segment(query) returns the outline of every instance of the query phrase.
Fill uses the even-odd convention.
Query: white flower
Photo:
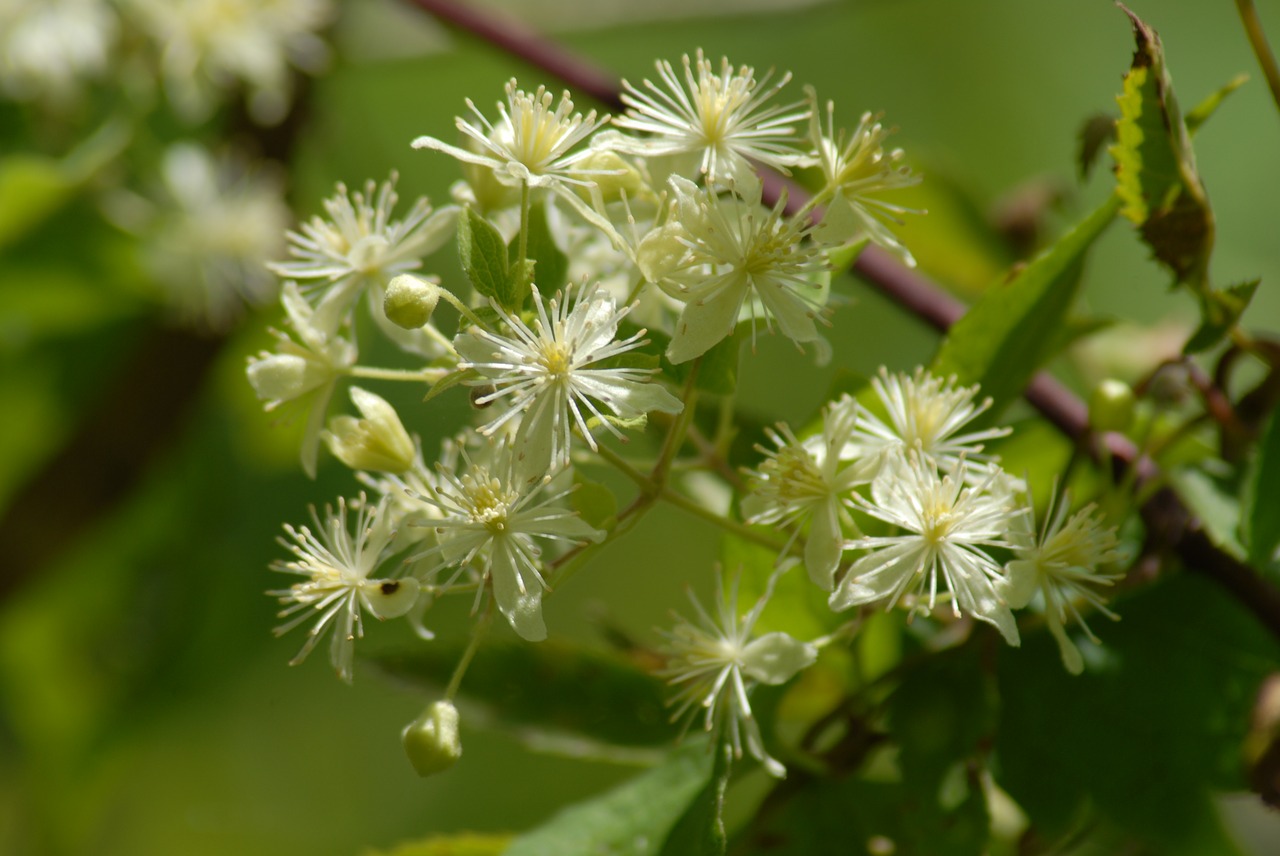
[[[118,20],[110,4],[101,0],[0,0],[0,89],[18,100],[43,100],[59,105],[77,97],[81,79],[99,77],[107,68],[111,50],[118,34]]]
[[[817,660],[817,647],[810,643],[803,643],[780,631],[754,638],[754,628],[770,596],[779,573],[772,574],[760,599],[746,615],[739,618],[737,602],[739,578],[735,574],[727,592],[721,580],[714,619],[689,591],[689,597],[696,614],[696,624],[677,614],[675,627],[670,631],[660,631],[666,640],[665,650],[670,659],[661,673],[678,690],[670,702],[676,706],[673,721],[698,708],[705,710],[704,728],[709,732],[726,728],[729,745],[738,759],[742,757],[744,736],[748,751],[775,777],[785,778],[785,767],[766,752],[758,723],[754,719],[749,700],[749,693],[756,684],[780,685]]]
[[[328,48],[316,33],[333,17],[330,0],[127,0],[161,49],[161,70],[168,95],[181,116],[190,121],[204,120],[212,111],[219,96],[241,83],[247,85],[249,113],[259,122],[273,124],[284,117],[291,97],[291,64],[311,73],[320,70],[328,59]]]
[[[1038,534],[1034,529],[1034,509],[1029,507],[1017,519],[1019,524],[1011,535],[1017,558],[1008,563],[1005,596],[1012,608],[1026,607],[1038,592],[1043,597],[1043,607],[1050,630],[1058,643],[1064,665],[1073,675],[1083,672],[1083,661],[1079,649],[1066,633],[1064,623],[1073,618],[1092,642],[1099,642],[1078,610],[1077,601],[1081,599],[1114,621],[1120,617],[1107,608],[1103,598],[1096,588],[1110,586],[1123,575],[1098,570],[1119,558],[1115,529],[1103,527],[1101,520],[1095,517],[1096,505],[1090,504],[1069,517],[1070,507],[1069,496],[1054,496]]]
[[[283,278],[296,280],[317,306],[317,325],[333,332],[348,319],[348,312],[361,290],[369,289],[374,319],[382,315],[383,288],[397,275],[421,268],[423,257],[435,251],[452,237],[457,210],[453,205],[435,212],[426,197],[419,197],[402,220],[392,219],[398,197],[394,189],[398,176],[393,171],[389,180],[379,185],[370,179],[361,192],[350,193],[343,183],[337,185],[337,194],[322,202],[327,217],[315,216],[297,232],[288,231],[289,253],[296,260],[269,264],[269,269]]]
[[[281,249],[282,235],[290,216],[274,174],[252,171],[234,158],[215,159],[208,151],[192,143],[178,143],[166,150],[162,164],[163,185],[155,204],[146,212],[144,261],[179,318],[215,329],[225,328],[238,317],[243,303],[261,304],[276,296],[276,283],[264,266]]]
[[[1004,582],[1000,566],[983,548],[1011,548],[1008,532],[1019,512],[1004,492],[989,492],[994,473],[978,486],[966,486],[965,461],[961,458],[949,474],[940,478],[932,460],[914,451],[906,457],[894,455],[871,483],[871,501],[855,496],[858,507],[869,515],[904,530],[902,535],[860,538],[850,542],[848,547],[867,551],[847,572],[828,602],[837,612],[859,604],[883,602],[888,610],[908,595],[910,608],[935,608],[940,583],[952,594],[954,615],[965,613],[996,626],[1011,645],[1019,644],[1018,628],[997,584]]]
[[[248,360],[247,376],[258,397],[266,402],[266,410],[272,410],[288,402],[305,398],[310,410],[301,450],[302,465],[307,474],[314,478],[321,431],[328,403],[338,379],[356,362],[357,351],[352,343],[317,329],[313,322],[313,310],[300,293],[294,282],[284,284],[281,297],[289,323],[297,336],[297,340],[279,331],[273,331],[278,343],[276,353],[263,351]]]
[[[537,315],[532,327],[495,304],[494,308],[511,332],[505,337],[474,327],[456,338],[461,368],[477,370],[494,390],[477,398],[479,406],[509,398],[509,406],[485,426],[484,432],[490,435],[518,417],[514,445],[521,472],[541,473],[568,464],[572,431],[575,426],[592,449],[597,448],[589,422],[592,418],[618,436],[623,436],[601,410],[606,409],[621,419],[635,419],[653,410],[677,414],[684,405],[660,384],[649,382],[651,370],[599,365],[645,344],[643,329],[626,339],[615,339],[619,323],[629,308],[618,309],[612,297],[598,287],[582,285],[575,301],[573,291],[552,298],[547,306],[536,287],[532,292]]]
[[[289,588],[267,592],[287,605],[279,617],[291,619],[274,630],[279,636],[314,617],[307,640],[289,665],[300,664],[326,633],[331,633],[330,661],[344,682],[352,681],[354,640],[363,636],[362,613],[366,611],[381,620],[402,616],[414,606],[420,591],[417,579],[372,578],[395,532],[385,520],[385,502],[371,507],[362,495],[353,506],[359,506],[354,535],[348,528],[346,500],[339,498],[337,512],[326,505],[323,521],[312,507],[315,533],[309,527],[284,525],[289,538],[279,542],[294,554],[296,559],[274,563],[273,570],[306,577]]]
[[[903,453],[916,448],[936,463],[939,469],[952,470],[962,456],[975,461],[989,461],[993,458],[982,454],[983,442],[1009,435],[1010,428],[994,428],[960,434],[961,430],[991,406],[990,398],[974,403],[980,386],[957,387],[954,378],[940,379],[918,367],[912,376],[901,373],[891,375],[882,367],[877,377],[871,379],[872,386],[887,412],[889,425],[859,405],[859,425],[848,453],[865,455]],[[970,475],[983,476],[978,470],[971,470]]]
[[[541,497],[543,482],[530,486],[513,476],[508,453],[498,450],[489,466],[471,462],[468,472],[460,477],[441,468],[436,484],[423,484],[427,492],[419,498],[439,509],[440,518],[429,523],[436,529],[440,544],[411,558],[417,560],[432,559],[433,573],[447,566],[490,578],[497,607],[519,635],[530,641],[545,640],[547,633],[541,610],[542,588],[546,585],[541,575],[541,549],[535,539],[568,542],[600,541],[606,534],[590,526],[570,510],[554,505],[573,488]]]
[[[870,480],[870,473],[860,464],[842,464],[840,453],[847,444],[855,423],[855,416],[851,409],[832,405],[826,410],[822,433],[800,441],[787,425],[779,425],[779,433],[767,428],[765,433],[777,448],[772,450],[756,446],[767,458],[752,473],[753,493],[742,501],[746,522],[752,524],[781,524],[793,527],[793,536],[783,551],[784,556],[805,522],[810,524],[805,545],[804,561],[811,581],[831,592],[844,546],[846,529],[855,530],[853,521],[846,509],[855,486]]]
[[[810,141],[814,148],[813,159],[821,169],[827,186],[834,194],[826,207],[821,226],[815,232],[815,238],[827,243],[841,244],[865,234],[871,241],[896,254],[910,266],[915,266],[915,260],[909,252],[884,225],[883,220],[898,222],[897,214],[923,212],[879,200],[874,194],[916,185],[922,180],[902,163],[905,154],[899,149],[884,152],[883,143],[888,133],[871,113],[863,113],[858,126],[846,141],[843,129],[837,134],[834,123],[834,104],[829,101],[826,106],[827,120],[824,135],[815,91],[808,90],[811,103],[810,126]]]
[[[665,89],[645,79],[645,92],[624,80],[622,99],[629,108],[626,115],[613,119],[616,126],[652,135],[641,140],[610,134],[600,144],[621,152],[647,156],[692,155],[698,159],[698,167],[710,185],[728,182],[743,185],[755,179],[754,170],[748,158],[784,171],[802,157],[793,146],[794,124],[809,116],[800,103],[773,105],[767,104],[792,77],[788,72],[770,86],[771,71],[757,82],[752,68],[743,65],[735,73],[727,58],[722,58],[718,75],[699,49],[693,62],[684,55],[684,84],[668,61],[660,61],[655,65]]]
[[[676,364],[699,356],[731,334],[749,297],[758,298],[760,306],[751,301],[746,309],[752,319],[761,313],[768,325],[775,318],[783,335],[799,343],[819,340],[815,322],[823,289],[815,276],[826,269],[825,257],[815,245],[804,241],[808,230],[800,221],[784,219],[785,198],[771,210],[761,208],[758,182],[750,187],[746,198],[701,189],[684,179],[674,176],[670,181],[677,197],[679,240],[686,248],[685,257],[658,282],[665,291],[685,303],[666,356]]]

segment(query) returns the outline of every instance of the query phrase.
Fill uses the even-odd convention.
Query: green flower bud
[[[457,709],[451,702],[442,700],[430,704],[422,714],[402,731],[402,740],[406,753],[418,774],[424,777],[447,770],[457,762],[463,752],[458,731],[459,717]]]
[[[352,387],[349,394],[364,418],[358,419],[345,415],[334,417],[323,437],[331,452],[351,469],[394,473],[403,473],[413,465],[415,454],[414,444],[404,428],[394,408],[382,398],[358,387]]]
[[[597,151],[588,155],[576,165],[576,169],[602,172],[591,176],[606,202],[619,200],[624,191],[630,200],[652,194],[643,176],[637,168],[612,151]],[[589,194],[585,188],[577,188],[579,195],[590,202]]]
[[[408,274],[403,274],[392,279],[386,290],[383,305],[384,312],[387,318],[399,327],[411,330],[420,328],[428,322],[438,302],[440,295],[440,286],[436,283]]]
[[[1094,389],[1090,399],[1089,416],[1094,430],[1122,432],[1126,431],[1133,422],[1135,397],[1131,388],[1124,382],[1114,379],[1107,379],[1100,382]]]

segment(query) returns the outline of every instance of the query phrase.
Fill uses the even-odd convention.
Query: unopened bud
[[[364,418],[359,419],[346,415],[334,417],[324,435],[325,442],[336,457],[352,469],[393,473],[404,473],[414,464],[415,447],[393,407],[382,398],[358,387],[352,387],[349,394]]]
[[[1090,420],[1094,430],[1122,432],[1127,431],[1133,421],[1135,397],[1131,388],[1124,382],[1114,379],[1107,379],[1100,382],[1094,389],[1090,399]]]
[[[605,201],[615,201],[621,198],[623,191],[632,200],[649,192],[644,176],[630,163],[612,151],[596,151],[589,154],[574,167],[592,173],[591,178]],[[586,189],[579,189],[579,194],[587,199]]]
[[[399,327],[411,330],[420,328],[428,322],[438,302],[440,295],[440,285],[406,273],[393,278],[386,289],[383,305],[385,316]]]
[[[402,732],[402,740],[405,751],[418,774],[424,777],[449,769],[457,762],[463,752],[459,735],[459,717],[457,709],[451,702],[442,700],[430,704],[418,718],[404,728]]]

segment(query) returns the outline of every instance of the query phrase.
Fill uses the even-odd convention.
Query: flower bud
[[[399,327],[411,330],[420,328],[428,322],[439,300],[440,288],[436,283],[408,274],[403,274],[392,279],[386,290],[383,305],[384,312],[387,318]]]
[[[1135,399],[1132,389],[1121,380],[1107,379],[1100,382],[1094,389],[1090,399],[1089,416],[1094,430],[1123,432],[1127,430],[1133,421]]]
[[[679,223],[672,222],[649,232],[641,241],[637,249],[637,265],[645,279],[650,282],[659,283],[679,267],[688,249],[683,242],[685,232]]]
[[[592,171],[601,171],[591,177],[606,202],[619,200],[624,191],[629,199],[634,199],[647,193],[651,195],[643,175],[632,165],[612,151],[596,151],[587,155],[575,168]],[[589,195],[586,188],[578,188],[579,194],[589,201]]]
[[[450,702],[441,700],[430,704],[419,717],[402,730],[402,743],[410,761],[419,775],[425,777],[448,769],[456,763],[462,754],[462,748],[458,731],[459,719],[457,708]]]
[[[394,408],[382,398],[358,387],[352,387],[349,394],[364,418],[358,419],[345,415],[332,418],[324,435],[326,444],[335,456],[352,469],[393,473],[403,473],[413,465],[415,449]]]

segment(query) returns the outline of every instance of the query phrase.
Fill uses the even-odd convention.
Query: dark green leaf
[[[1197,292],[1208,290],[1208,263],[1214,242],[1215,226],[1207,195],[1197,171],[1189,133],[1178,107],[1158,35],[1131,11],[1121,6],[1131,20],[1137,47],[1118,102],[1122,113],[1117,126],[1117,142],[1110,150],[1116,163],[1117,191],[1125,203],[1121,213],[1137,225],[1156,259],[1174,272],[1176,283],[1186,283]]]
[[[1249,474],[1242,519],[1244,529],[1242,536],[1248,550],[1249,561],[1258,569],[1266,569],[1273,561],[1280,543],[1280,415],[1273,413],[1258,445],[1255,459]]]
[[[506,246],[499,231],[484,218],[468,207],[458,221],[457,241],[461,266],[475,288],[482,296],[494,299],[508,309],[514,308],[503,300],[509,289],[509,277]]]
[[[740,330],[718,343],[697,359],[678,364],[672,364],[663,357],[662,364],[666,374],[680,384],[684,383],[693,367],[697,365],[696,389],[718,395],[730,395],[737,389],[737,374],[744,332]],[[665,338],[655,334],[650,337],[665,347]]]
[[[724,800],[731,773],[731,768],[727,752],[716,751],[714,765],[709,781],[668,835],[661,851],[661,856],[723,856],[727,844],[724,822]]]
[[[533,726],[581,735],[615,745],[648,746],[668,743],[677,733],[668,718],[662,683],[619,656],[595,651],[551,639],[540,644],[482,647],[469,668],[461,689],[464,697],[487,704],[499,720],[523,727]],[[390,674],[434,688],[445,685],[462,652],[458,646],[435,645],[375,654],[369,658]]]
[[[361,856],[501,856],[511,842],[511,835],[502,834],[460,833],[451,835],[435,835],[422,840],[402,843],[386,850],[366,850]]]
[[[659,853],[669,833],[703,791],[712,774],[713,756],[705,740],[693,741],[670,754],[664,763],[609,791],[598,798],[563,809],[544,825],[517,838],[506,852],[507,856],[586,856],[590,854],[626,854],[630,856],[651,856]]]
[[[931,366],[934,374],[945,377],[955,375],[961,384],[981,384],[983,394],[995,402],[988,418],[994,418],[1004,406],[1016,399],[1034,374],[1053,353],[1078,287],[1085,253],[1114,217],[1120,202],[1114,196],[1052,246],[1033,259],[1009,281],[991,286],[975,306],[951,328]]]
[[[551,233],[546,214],[546,203],[531,206],[528,222],[527,243],[527,257],[537,262],[536,281],[543,295],[549,297],[567,286],[568,259],[556,243]]]
[[[1024,633],[1022,648],[1001,651],[998,672],[1002,716],[997,738],[997,781],[1027,813],[1034,828],[1051,840],[1075,824],[1084,805],[1165,856],[1237,853],[1224,834],[1212,802],[1212,792],[1245,788],[1241,751],[1258,687],[1280,656],[1278,646],[1244,609],[1203,577],[1180,573],[1113,605],[1123,620],[1113,623],[1094,615],[1090,623],[1103,641],[1101,649],[1080,638],[1086,664],[1085,674],[1072,677],[1061,666],[1056,643],[1048,632]]]

